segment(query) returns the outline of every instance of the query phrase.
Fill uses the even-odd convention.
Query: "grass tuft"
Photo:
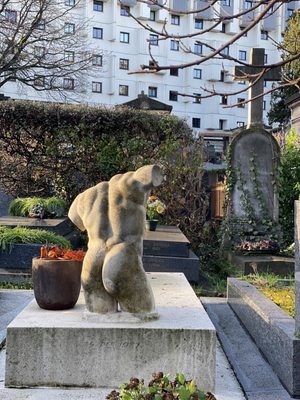
[[[70,248],[70,242],[63,237],[54,233],[45,230],[35,229],[31,229],[20,227],[11,228],[0,226],[0,251],[11,251],[14,244],[44,244],[48,242],[50,244],[58,244],[65,248]]]

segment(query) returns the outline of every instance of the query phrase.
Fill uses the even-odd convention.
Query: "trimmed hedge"
[[[169,115],[163,116],[143,111],[138,111],[125,108],[117,108],[111,109],[94,107],[22,101],[0,102],[0,150],[1,162],[0,166],[1,184],[7,192],[16,197],[37,196],[48,197],[55,196],[64,197],[70,200],[81,191],[101,181],[108,180],[115,174],[134,169],[156,160],[161,146],[170,140],[174,141],[188,138],[192,139],[191,131],[184,121]]]

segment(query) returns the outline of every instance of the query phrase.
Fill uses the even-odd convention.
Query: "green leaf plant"
[[[195,380],[186,380],[185,376],[181,373],[177,373],[174,380],[170,380],[169,377],[162,372],[152,373],[152,379],[147,386],[144,385],[144,381],[134,377],[130,379],[129,383],[125,383],[120,386],[120,391],[114,390],[106,396],[106,400],[216,400],[215,396],[209,392],[205,394],[204,392],[198,389]]]

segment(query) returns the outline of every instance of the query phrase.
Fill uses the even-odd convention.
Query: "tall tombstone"
[[[256,97],[263,94],[264,80],[276,80],[280,78],[276,72],[263,74],[258,81],[253,77],[262,72],[262,66],[264,62],[264,49],[251,49],[251,67],[235,67],[235,79],[246,79],[250,81],[250,100],[253,99],[249,104],[248,123],[247,128],[237,134],[233,139],[229,147],[228,165],[230,174],[228,177],[229,181],[229,200],[227,212],[227,233],[226,237],[233,245],[245,240],[256,241],[274,237],[279,235],[278,218],[278,197],[276,183],[276,179],[280,155],[279,145],[272,135],[263,129],[263,96]]]
[[[300,335],[300,200],[295,201],[295,326],[296,334]]]
[[[278,197],[276,183],[276,178],[280,154],[279,146],[275,139],[265,130],[258,128],[251,128],[242,131],[235,136],[230,145],[229,168],[231,172],[231,182],[228,215],[230,230],[233,235],[232,239],[234,243],[238,243],[244,239],[253,241],[265,238],[278,234]]]

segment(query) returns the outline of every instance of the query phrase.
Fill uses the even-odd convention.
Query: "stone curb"
[[[295,329],[295,320],[289,316],[277,306],[272,301],[268,299],[253,286],[249,283],[235,278],[228,278],[228,303],[243,324],[278,376],[281,381],[292,397],[300,396],[300,340],[294,335]]]

